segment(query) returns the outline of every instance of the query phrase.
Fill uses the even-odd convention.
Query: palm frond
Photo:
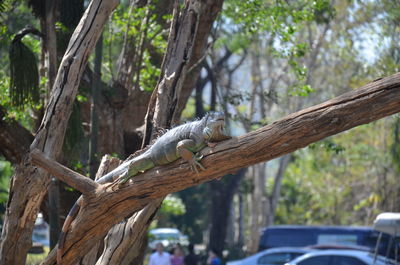
[[[10,87],[9,92],[12,104],[16,106],[22,106],[28,103],[38,103],[40,98],[39,87],[39,75],[37,63],[35,55],[23,42],[22,44],[21,38],[13,41],[11,45],[9,50],[10,68]]]

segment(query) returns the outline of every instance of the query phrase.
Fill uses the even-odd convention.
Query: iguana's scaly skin
[[[182,158],[188,162],[191,170],[198,172],[198,168],[205,169],[199,161],[203,158],[198,152],[206,146],[215,146],[215,143],[231,138],[224,134],[224,114],[220,112],[210,112],[205,117],[200,120],[187,123],[171,129],[161,136],[155,142],[150,148],[140,155],[131,159],[126,161],[116,168],[96,181],[101,184],[112,182],[118,178],[119,185],[122,185],[138,173],[143,172],[157,166],[165,165]],[[62,257],[65,238],[69,227],[80,209],[81,199],[78,199],[65,220],[60,237],[57,253],[57,263],[61,265],[61,261]]]
[[[119,176],[119,183],[122,184],[129,180],[132,177],[153,167],[168,164],[180,158],[182,158],[188,162],[192,170],[198,172],[198,168],[204,169],[199,161],[202,157],[196,153],[204,148],[209,142],[218,142],[228,137],[223,133],[224,119],[223,113],[219,112],[210,112],[203,119],[187,123],[174,128],[168,131],[156,140],[156,142],[146,151],[142,154],[132,159],[125,162],[115,169],[101,178],[98,182],[103,183],[110,182]]]

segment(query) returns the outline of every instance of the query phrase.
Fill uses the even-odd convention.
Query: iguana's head
[[[205,139],[209,141],[218,141],[219,137],[223,135],[225,135],[224,130],[225,121],[225,117],[224,113],[220,112],[210,112],[206,114],[206,115],[203,119],[205,123],[205,126],[203,131]]]

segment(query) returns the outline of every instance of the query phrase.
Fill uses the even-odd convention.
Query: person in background
[[[150,265],[171,265],[170,253],[164,252],[164,247],[162,243],[157,243],[156,248],[156,252],[150,255],[149,264]]]
[[[207,260],[207,264],[210,265],[221,265],[222,263],[221,259],[217,255],[215,250],[211,249],[210,251],[209,249],[209,255]]]
[[[179,245],[177,245],[173,250],[173,254],[171,256],[171,265],[183,265],[184,263],[184,255],[182,247]]]
[[[189,244],[188,249],[189,253],[188,254],[184,259],[184,264],[187,265],[200,265],[199,257],[194,253],[194,246],[193,244]]]

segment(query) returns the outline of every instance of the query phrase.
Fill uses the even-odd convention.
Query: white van
[[[399,250],[400,228],[400,213],[392,213],[388,212],[386,213],[382,213],[377,216],[374,222],[373,228],[380,232],[377,243],[377,247],[379,245],[382,238],[382,234],[385,233],[391,235],[391,238],[388,245],[386,256],[387,257],[391,256],[396,264],[400,264],[398,261],[400,256]],[[378,251],[376,246],[375,252],[375,256],[377,255]],[[390,255],[390,254],[394,252],[394,255]]]
[[[155,249],[156,244],[160,242],[161,242],[166,249],[168,249],[172,247],[178,243],[182,246],[184,247],[188,245],[189,244],[188,239],[188,237],[182,234],[178,229],[174,228],[156,228],[158,229],[153,229],[149,231],[149,246],[151,249]]]

